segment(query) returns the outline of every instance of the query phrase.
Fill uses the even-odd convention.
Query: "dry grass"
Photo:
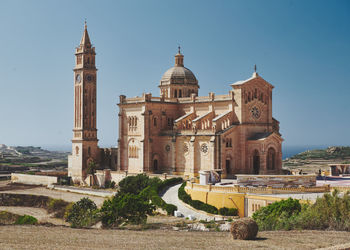
[[[165,230],[154,230],[140,231],[118,230],[78,229],[59,227],[25,226],[0,226],[0,235],[1,249],[257,249],[312,249],[326,247],[348,243],[350,242],[350,232],[319,231],[259,232],[257,240],[249,241],[233,240],[228,232],[188,232]]]

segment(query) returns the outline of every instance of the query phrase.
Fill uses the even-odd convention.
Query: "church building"
[[[76,65],[74,69],[74,124],[72,146],[72,154],[69,158],[69,176],[84,179],[92,162],[102,168],[109,168],[116,171],[126,171],[130,173],[165,173],[181,175],[197,176],[199,171],[208,170],[215,170],[221,172],[224,177],[232,177],[236,174],[281,174],[282,160],[282,154],[281,145],[283,140],[279,132],[279,123],[272,115],[272,91],[274,86],[262,78],[256,71],[256,67],[251,77],[246,80],[235,82],[230,85],[232,89],[225,95],[216,95],[212,92],[205,96],[199,96],[199,83],[193,72],[184,66],[184,57],[179,48],[175,58],[175,65],[165,72],[159,83],[160,96],[156,97],[149,93],[145,93],[139,97],[128,98],[120,94],[119,103],[119,130],[118,149],[100,149],[97,145],[96,110],[96,83],[95,48],[91,46],[86,26],[79,46],[76,50]]]

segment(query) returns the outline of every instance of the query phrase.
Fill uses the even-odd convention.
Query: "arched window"
[[[175,88],[174,93],[174,97],[177,98],[177,90]]]
[[[78,157],[79,153],[79,148],[80,147],[76,146],[75,151],[75,152]]]
[[[157,118],[155,116],[153,119],[153,123],[154,127],[157,127]]]
[[[275,168],[275,164],[276,156],[275,156],[276,154],[274,148],[270,148],[268,149],[267,160],[267,169],[272,170],[276,169]]]
[[[182,96],[182,90],[179,90],[179,98],[183,97]]]

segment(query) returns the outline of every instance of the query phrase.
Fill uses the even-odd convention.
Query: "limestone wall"
[[[44,186],[55,184],[53,183],[57,183],[57,177],[49,176],[31,175],[26,174],[22,174],[12,173],[11,176],[11,182],[15,183],[19,183],[35,185],[46,185]]]
[[[297,175],[299,176],[291,175],[237,175],[237,184],[240,186],[269,186],[277,188],[284,188],[304,186],[305,187],[311,187],[316,186],[316,175]]]

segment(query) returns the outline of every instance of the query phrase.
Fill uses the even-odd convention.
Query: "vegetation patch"
[[[90,227],[95,224],[99,221],[99,211],[97,208],[96,204],[88,198],[82,198],[81,200],[73,204],[67,212],[67,220],[71,225],[71,227],[76,228],[86,228]]]
[[[324,160],[340,158],[341,159],[349,158],[350,156],[350,147],[339,147],[331,146],[333,147],[329,147],[326,149],[322,149],[308,150],[291,157],[290,159],[298,159],[302,160],[311,159],[326,159]]]
[[[20,216],[16,214],[11,213],[6,211],[0,211],[0,225],[5,225],[14,224]]]
[[[298,200],[290,199],[276,202],[260,209],[253,214],[253,218],[258,224],[260,230],[277,230],[308,229],[317,230],[315,229],[326,230],[324,229],[333,230],[350,231],[350,193],[348,192],[341,197],[336,189],[332,194],[324,194],[323,198],[318,198],[314,204],[305,204],[301,205]]]
[[[115,196],[108,200],[106,200],[101,208],[101,217],[102,223],[104,227],[115,227],[120,225],[124,223],[129,224],[145,224],[147,219],[147,215],[152,215],[155,208],[149,201],[146,197],[142,195],[138,195],[131,193],[119,193],[115,195]]]
[[[35,217],[28,215],[22,215],[24,216],[19,216],[15,222],[14,224],[17,225],[34,225],[38,223],[38,221]]]
[[[108,200],[106,200],[101,208],[101,219],[104,227],[115,227],[124,224],[145,224],[147,220],[147,215],[152,215],[156,207],[164,209],[168,215],[172,215],[177,208],[177,207],[171,204],[167,204],[160,196],[163,191],[169,187],[183,181],[182,178],[173,178],[162,181],[158,178],[149,178],[147,175],[139,174],[140,175],[127,177],[119,183],[119,191],[115,196]]]
[[[49,213],[54,213],[54,217],[59,218],[64,218],[64,217],[66,210],[67,206],[71,203],[65,201],[61,199],[56,199],[50,198],[48,202],[47,203],[47,208],[46,208]]]

